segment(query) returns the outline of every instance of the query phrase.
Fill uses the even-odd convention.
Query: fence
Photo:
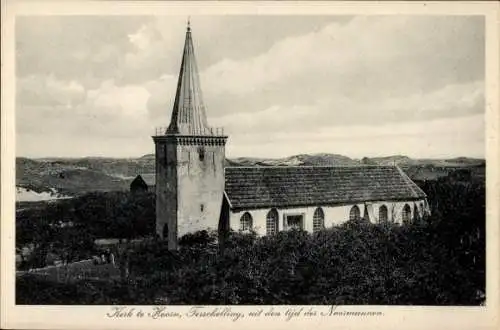
[[[224,136],[224,128],[222,127],[208,127],[210,128],[198,129],[191,129],[189,135],[202,136]],[[155,136],[159,136],[166,135],[168,127],[156,127],[154,132]]]

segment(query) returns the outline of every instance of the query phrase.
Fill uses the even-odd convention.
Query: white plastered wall
[[[379,208],[383,205],[387,206],[388,214],[388,221],[400,224],[402,224],[402,212],[405,205],[410,206],[410,219],[414,219],[415,211],[418,212],[418,216],[421,217],[425,214],[429,214],[429,208],[426,201],[424,199],[415,201],[380,201],[332,206],[321,206],[324,213],[324,222],[326,228],[341,224],[349,220],[350,211],[356,204],[360,211],[360,216],[363,217],[365,213],[365,206],[367,209],[370,222],[375,223],[379,223]],[[247,211],[252,217],[252,225],[255,232],[260,235],[266,235],[266,221],[267,215],[271,208],[264,208],[262,209],[254,209],[235,211],[231,210],[230,215],[230,225],[231,229],[236,231],[240,230],[240,218]],[[278,215],[278,228],[280,231],[286,229],[284,220],[287,215],[291,215],[300,214],[304,215],[304,230],[311,232],[313,231],[313,215],[318,206],[305,206],[307,207],[276,208]]]

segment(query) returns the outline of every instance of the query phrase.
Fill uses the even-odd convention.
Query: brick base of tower
[[[152,137],[155,143],[156,167],[156,232],[163,239],[167,239],[169,249],[174,250],[178,248],[178,239],[183,235],[201,230],[217,230],[221,211],[224,189],[224,169],[226,136],[200,136],[163,135]]]

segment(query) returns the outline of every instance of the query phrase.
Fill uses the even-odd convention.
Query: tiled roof
[[[373,166],[363,165],[361,166],[304,166],[294,167],[290,166],[274,167],[225,167],[225,192],[233,209],[244,208],[273,207],[317,205],[330,205],[369,201],[384,201],[409,200],[425,198],[425,193],[397,166]]]
[[[138,175],[141,176],[144,182],[149,186],[154,186],[156,182],[155,178],[155,174],[153,173],[151,174],[142,174]]]

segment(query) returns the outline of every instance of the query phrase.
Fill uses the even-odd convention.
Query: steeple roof
[[[212,129],[208,126],[201,88],[198,70],[195,57],[190,24],[188,20],[185,42],[174,104],[172,112],[171,121],[166,133],[168,134],[189,135],[213,135]]]

